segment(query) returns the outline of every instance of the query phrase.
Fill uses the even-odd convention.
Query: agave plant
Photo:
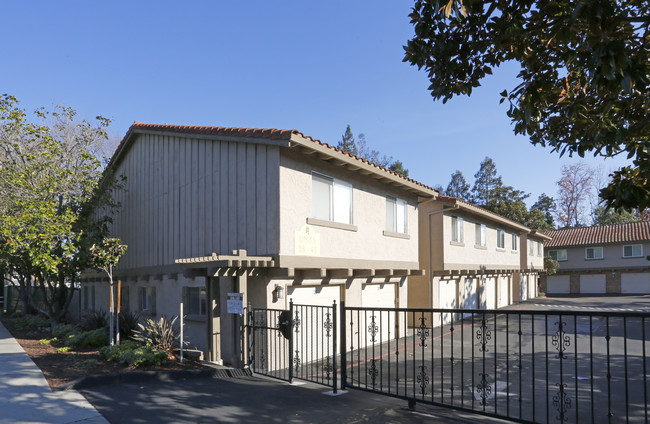
[[[156,349],[167,353],[168,357],[172,360],[173,356],[173,348],[175,340],[179,338],[180,328],[176,325],[177,315],[170,320],[163,316],[159,320],[155,321],[151,319],[147,319],[144,325],[140,323],[138,325],[139,329],[135,331],[135,339],[150,345]]]

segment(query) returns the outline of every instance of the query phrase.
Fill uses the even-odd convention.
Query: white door
[[[650,273],[625,273],[621,275],[621,293],[632,294],[645,294],[650,293]]]
[[[503,307],[508,305],[508,293],[509,289],[508,282],[508,278],[502,276],[498,278],[498,303],[497,307]]]
[[[484,288],[481,295],[481,300],[483,305],[485,309],[496,309],[496,281],[495,277],[489,277],[484,279]]]
[[[456,309],[457,307],[456,291],[457,287],[457,280],[445,280],[438,280],[438,289],[439,309]],[[444,313],[442,316],[442,320],[444,324],[451,322],[452,313]],[[440,325],[440,321],[439,314],[435,314],[435,325]]]
[[[526,275],[524,275],[520,277],[520,300],[523,301],[528,299],[528,279]]]

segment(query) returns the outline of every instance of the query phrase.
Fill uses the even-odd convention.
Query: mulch
[[[178,360],[169,360],[163,366],[134,368],[107,361],[99,355],[99,348],[90,348],[62,353],[57,352],[55,347],[49,344],[40,344],[40,339],[51,338],[50,333],[32,334],[26,335],[17,330],[12,319],[4,317],[0,319],[3,324],[43,373],[48,383],[52,389],[70,382],[84,376],[142,371],[206,369],[201,363],[185,360],[182,365]]]

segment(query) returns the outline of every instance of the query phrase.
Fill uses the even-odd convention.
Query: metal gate
[[[338,334],[337,305],[327,306],[297,305],[290,302],[288,310],[257,308],[252,308],[248,315],[248,332],[249,352],[248,365],[254,373],[268,376],[292,382],[294,378],[330,386],[336,394],[338,384],[337,365],[338,361],[337,340]]]

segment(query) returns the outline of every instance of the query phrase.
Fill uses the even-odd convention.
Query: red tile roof
[[[111,165],[118,157],[133,133],[138,131],[155,132],[167,132],[183,134],[216,135],[234,137],[245,137],[278,140],[291,140],[292,135],[297,135],[318,145],[323,146],[335,152],[347,156],[374,167],[382,171],[396,176],[431,191],[436,192],[436,190],[422,183],[399,174],[378,165],[365,159],[348,153],[328,144],[304,135],[299,130],[245,128],[233,127],[201,126],[194,126],[163,124],[148,124],[135,121],[129,129],[127,133],[118,146],[111,160]]]
[[[559,247],[582,246],[601,244],[620,243],[650,241],[650,220],[630,223],[607,225],[606,226],[574,227],[551,231],[544,233],[553,238],[544,244],[548,248]]]

